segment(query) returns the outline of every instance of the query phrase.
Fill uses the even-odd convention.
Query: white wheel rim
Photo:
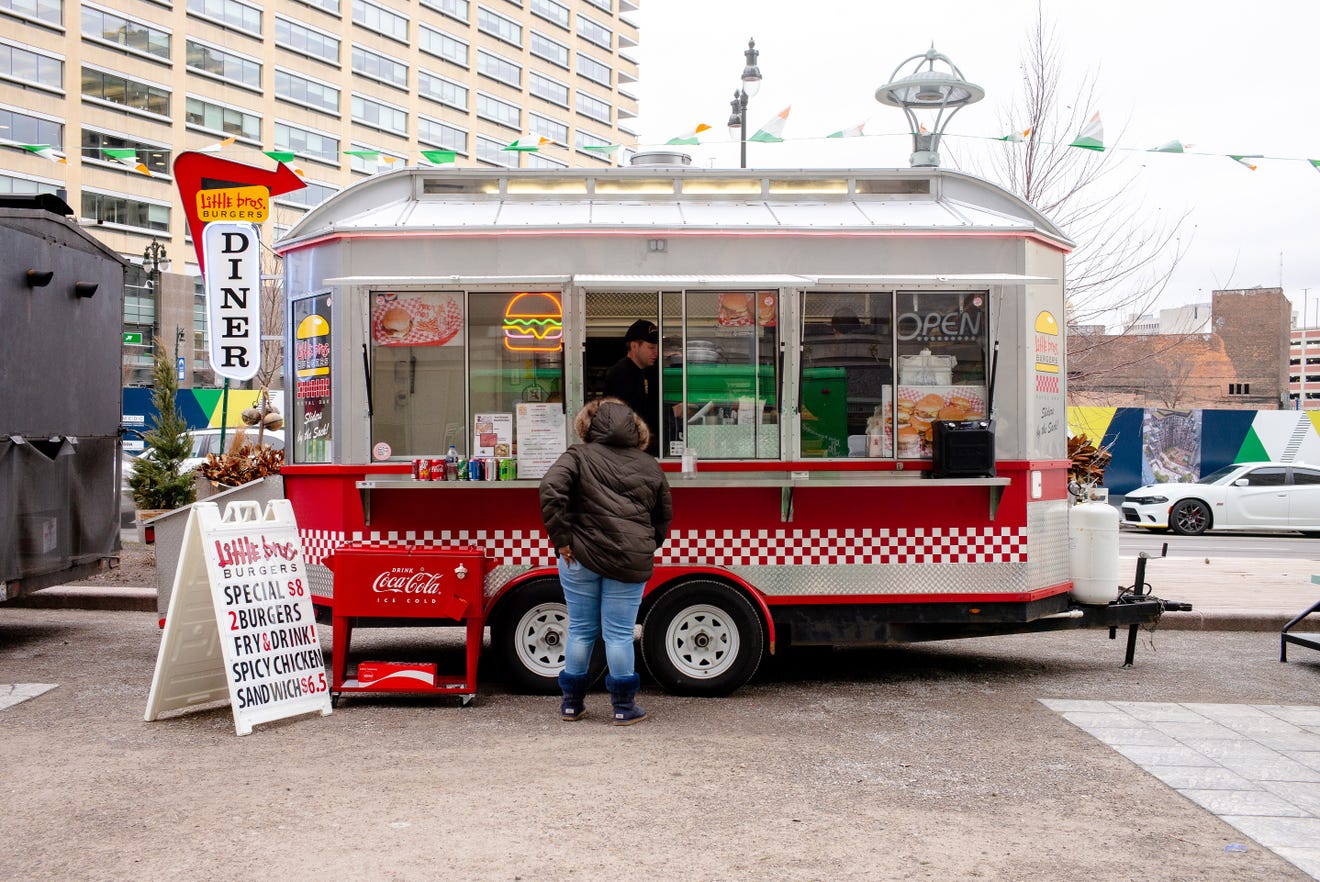
[[[710,679],[726,673],[740,655],[740,634],[724,609],[708,604],[699,604],[685,608],[672,619],[666,631],[665,644],[667,658],[681,675],[694,679]]]
[[[515,651],[518,661],[529,671],[543,677],[557,677],[564,666],[568,624],[567,606],[560,603],[545,603],[530,608],[518,621],[514,631]]]

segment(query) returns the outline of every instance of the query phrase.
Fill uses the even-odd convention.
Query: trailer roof
[[[331,237],[493,231],[545,232],[666,231],[767,231],[794,232],[1014,233],[1039,236],[1066,251],[1074,245],[1049,219],[1020,198],[982,179],[943,169],[839,170],[740,170],[675,167],[635,167],[592,170],[401,169],[373,176],[355,184],[308,212],[275,246],[280,253]]]

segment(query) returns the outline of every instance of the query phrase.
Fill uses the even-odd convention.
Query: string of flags
[[[1175,139],[1147,149],[1143,152],[1225,157],[1255,172],[1263,161],[1304,161],[1320,172],[1320,159],[1249,154],[1222,154],[1193,150],[1194,145]],[[1101,115],[1097,112],[1091,115],[1067,146],[1098,152],[1140,149],[1106,145]],[[748,140],[763,143],[783,143],[785,130],[792,106],[786,107],[757,130]],[[153,172],[139,157],[139,148],[98,148],[104,158],[151,177]],[[566,146],[534,131],[522,135],[501,149],[515,153],[535,153],[545,148]],[[373,162],[382,170],[408,161],[408,157],[373,149],[352,149],[341,152],[366,163]],[[703,137],[714,128],[708,124],[700,123],[663,143],[668,146],[693,146],[708,142]],[[823,136],[827,139],[907,136],[903,132],[867,133],[868,120]],[[53,145],[7,143],[53,163],[67,164],[67,155]],[[421,149],[419,162],[434,167],[457,164],[458,151],[444,149]],[[962,138],[1019,143],[1029,142],[1038,136],[1030,128],[994,137],[946,133],[945,138]],[[580,146],[581,151],[613,159],[625,147],[620,142]],[[296,164],[298,155],[293,151],[262,151],[268,158],[287,165],[300,175],[306,175]],[[229,138],[195,149],[201,152],[217,152],[236,143],[236,137]],[[808,141],[818,138],[806,137],[787,140]]]

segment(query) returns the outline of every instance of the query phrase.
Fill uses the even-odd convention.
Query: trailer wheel
[[[530,694],[559,694],[558,675],[564,666],[568,629],[568,616],[561,586],[554,580],[544,580],[531,583],[516,590],[502,601],[491,623],[492,650],[511,689]],[[604,646],[598,641],[589,666],[589,681],[594,683],[605,670]]]
[[[1173,506],[1169,514],[1169,527],[1175,533],[1181,535],[1200,535],[1211,525],[1211,515],[1209,507],[1202,501],[1194,499],[1188,499],[1179,502]]]
[[[647,613],[643,626],[641,643],[643,660],[653,679],[671,693],[698,696],[727,696],[750,680],[761,663],[765,640],[761,621],[754,607],[743,595],[728,587],[714,582],[692,582],[675,587],[661,596]]]

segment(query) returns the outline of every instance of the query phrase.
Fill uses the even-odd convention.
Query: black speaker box
[[[971,420],[961,421],[937,420],[932,423],[932,468],[928,474],[933,478],[995,477],[995,449],[993,425],[989,420]]]

